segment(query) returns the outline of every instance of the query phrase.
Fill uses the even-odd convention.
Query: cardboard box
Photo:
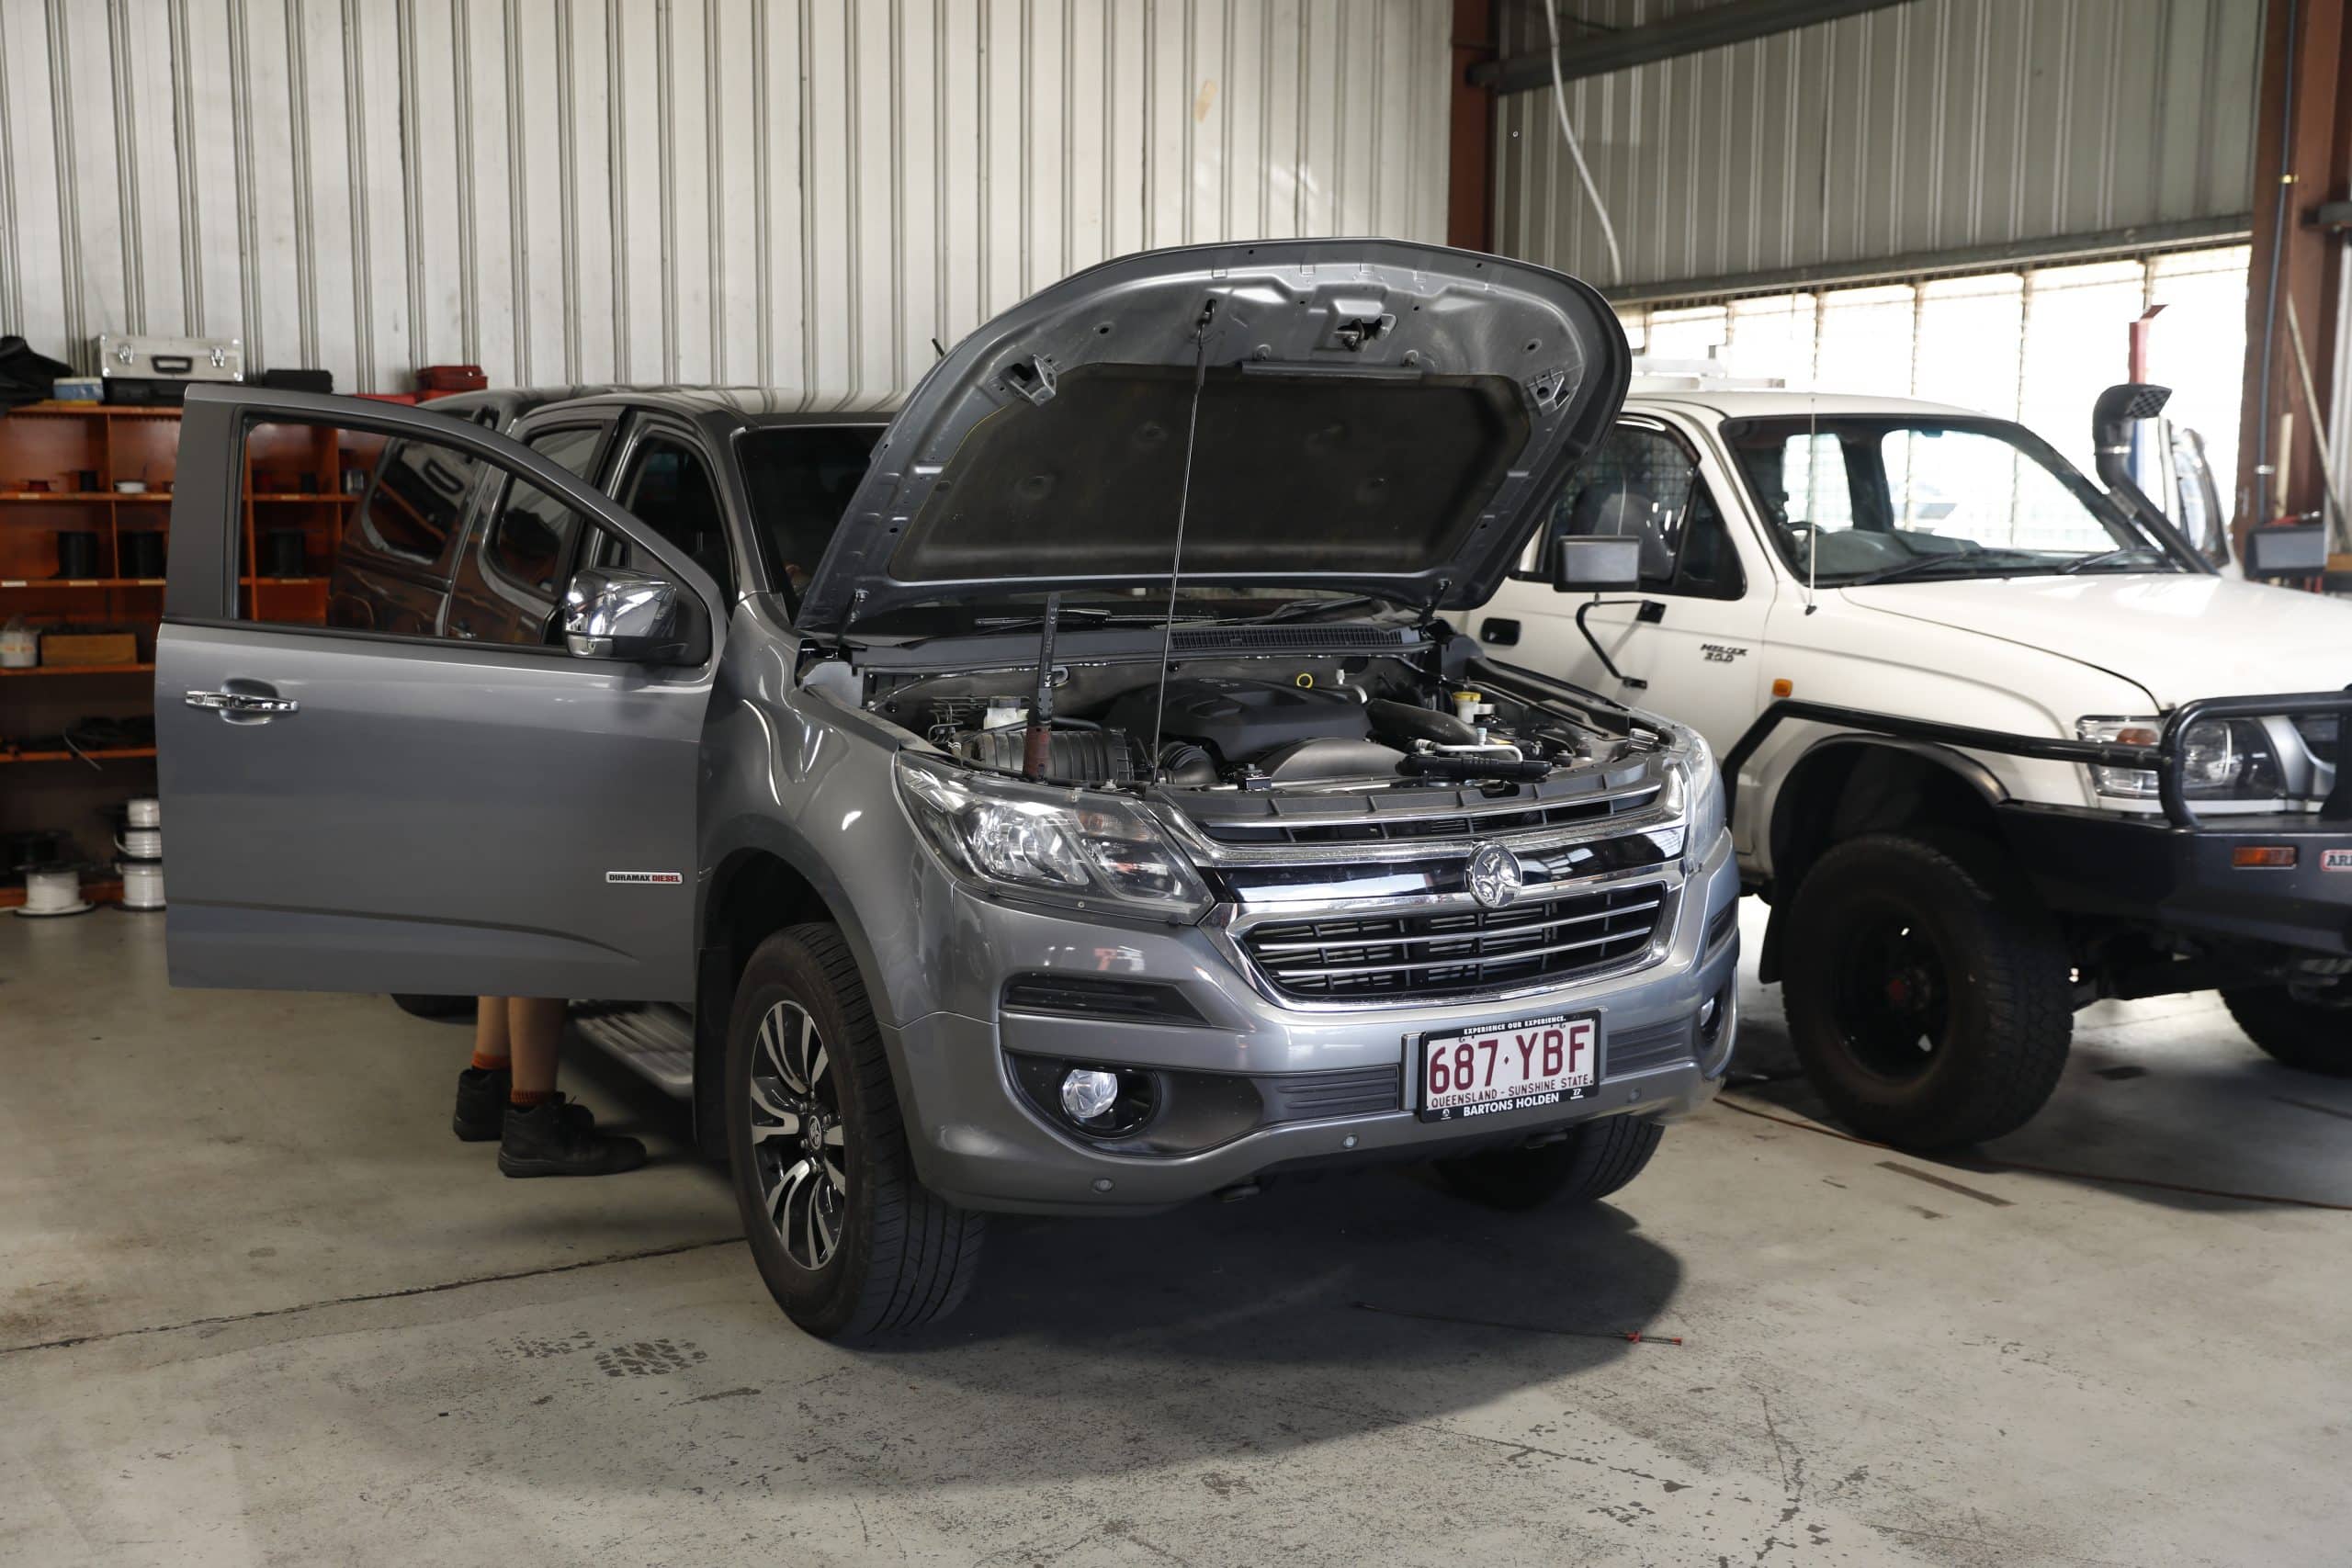
[[[128,631],[105,632],[48,632],[40,639],[41,660],[44,665],[74,666],[138,663],[138,640],[135,633]]]

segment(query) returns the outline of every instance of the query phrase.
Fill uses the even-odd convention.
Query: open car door
[[[170,832],[169,976],[181,986],[688,1000],[692,995],[699,742],[725,629],[725,608],[709,576],[560,461],[472,423],[396,404],[239,387],[191,389],[183,419],[155,701],[162,797]],[[451,634],[445,605],[435,635],[391,635],[346,621],[311,571],[331,567],[340,541],[385,487],[357,497],[339,482],[392,438],[447,448],[452,470],[479,471],[462,551],[484,550],[545,595],[546,620],[520,622],[513,641],[467,640]],[[599,532],[633,545],[650,572],[573,571]]]

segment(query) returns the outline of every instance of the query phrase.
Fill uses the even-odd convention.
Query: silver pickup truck
[[[426,410],[242,388],[190,392],[157,676],[161,773],[174,834],[170,970],[179,985],[587,998],[676,1008],[693,1020],[684,1081],[704,1138],[727,1153],[758,1267],[783,1310],[813,1334],[858,1337],[935,1318],[971,1281],[986,1212],[1143,1213],[1309,1167],[1430,1159],[1469,1198],[1508,1205],[1596,1199],[1634,1179],[1671,1115],[1711,1096],[1733,1051],[1737,878],[1714,761],[1695,732],[1565,684],[1493,671],[1439,615],[1484,603],[1622,401],[1629,355],[1606,305],[1573,278],[1503,260],[1388,241],[1303,241],[1184,249],[1114,260],[1047,289],[977,331],[939,362],[886,428],[689,394],[606,396],[534,409],[514,434]],[[260,513],[254,475],[382,437],[400,445],[311,545],[353,552],[319,609],[243,567]],[[828,506],[818,484],[777,432],[836,430],[858,453]]]

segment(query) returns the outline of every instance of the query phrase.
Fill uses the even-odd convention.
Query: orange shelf
[[[0,764],[76,761],[85,759],[93,761],[127,760],[156,757],[155,747],[86,750],[79,752],[70,750],[39,751],[0,751]]]
[[[152,578],[59,579],[50,578],[17,579],[0,579],[0,589],[38,590],[77,589],[162,588],[165,584],[165,578]]]
[[[97,403],[59,402],[53,400],[44,400],[20,406],[11,411],[8,417],[40,416],[57,417],[154,418],[179,419],[183,409],[170,405],[122,405]]]
[[[155,667],[152,662],[87,665],[47,665],[26,669],[0,669],[0,678],[21,678],[49,676],[74,676],[142,672],[152,672]]]

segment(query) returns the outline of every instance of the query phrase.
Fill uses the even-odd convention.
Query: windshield
[[[1778,547],[1794,573],[1827,587],[1881,581],[2188,570],[2046,445],[2020,426],[1995,420],[1841,416],[1818,420],[1797,416],[1728,421],[1723,434]]]
[[[796,611],[803,590],[823,555],[868,464],[884,425],[873,424],[775,425],[745,430],[736,437],[739,460],[771,584],[784,589]]]

